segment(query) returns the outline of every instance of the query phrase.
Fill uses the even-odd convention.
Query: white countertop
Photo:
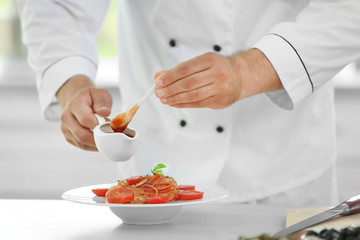
[[[263,233],[275,233],[285,225],[286,209],[279,206],[272,206],[229,204],[208,204],[185,206],[178,215],[173,218],[169,223],[149,226],[139,226],[123,224],[107,207],[80,204],[59,200],[22,200],[0,199],[0,239],[9,240],[15,239],[58,240],[94,240],[107,240],[118,239],[131,240],[148,239],[161,240],[165,239],[178,240],[203,240],[236,240],[241,235],[252,236]]]

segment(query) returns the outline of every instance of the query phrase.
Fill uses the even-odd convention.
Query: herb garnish
[[[160,163],[154,167],[155,168],[150,171],[155,175],[156,174],[158,174],[164,176],[163,171],[160,169],[164,168],[168,167],[167,166],[161,163]]]

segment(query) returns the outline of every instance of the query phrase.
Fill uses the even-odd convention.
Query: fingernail
[[[103,106],[102,106],[97,110],[100,111],[110,111],[109,107]]]
[[[163,80],[162,80],[158,78],[155,80],[155,85],[156,83],[157,87],[162,87],[163,85]]]
[[[163,104],[167,104],[168,100],[167,98],[164,98],[160,100]]]
[[[154,75],[154,79],[159,78],[162,74],[163,72],[164,74],[165,70],[159,70],[161,71],[157,71]]]
[[[161,89],[157,89],[156,92],[157,96],[160,97],[164,96],[164,91]]]
[[[155,71],[154,78],[158,77],[161,73],[161,71],[157,71],[156,73]]]

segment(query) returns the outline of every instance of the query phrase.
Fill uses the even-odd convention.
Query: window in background
[[[96,83],[101,86],[115,86],[117,83],[118,75],[117,52],[117,0],[112,0],[105,20],[102,28],[95,42],[99,52],[100,59]]]
[[[0,45],[0,60],[11,58],[16,58],[21,56],[24,54],[24,50],[21,46],[20,31],[19,33],[20,23],[17,14],[15,6],[15,2],[12,0],[0,0],[0,34],[1,38]]]
[[[26,64],[25,49],[21,42],[20,23],[17,13],[15,4],[15,0],[0,0],[0,34],[1,38],[0,43],[0,86],[15,86],[32,85],[36,84],[32,72]]]
[[[104,59],[112,59],[116,58],[117,54],[117,45],[116,41],[117,37],[117,33],[116,29],[117,23],[117,7],[116,0],[112,0],[106,17],[102,27],[96,40],[95,43],[97,47],[99,52],[99,56]]]
[[[16,8],[15,0],[0,0],[0,34],[1,38],[0,43],[0,86],[35,86],[35,79],[34,74],[28,65],[26,57],[26,49],[21,40],[21,31],[20,22]],[[116,18],[117,7],[116,0],[112,0],[110,7],[102,28],[100,31],[95,43],[98,49],[100,60],[97,78],[100,85],[112,85],[116,84],[118,73],[116,61],[117,57],[116,38],[116,28],[117,16]]]

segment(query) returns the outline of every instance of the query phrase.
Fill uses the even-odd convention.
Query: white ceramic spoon
[[[98,120],[98,124],[93,130],[95,142],[98,149],[100,153],[101,153],[111,161],[120,162],[129,160],[132,156],[135,150],[138,135],[135,129],[127,127],[129,123],[138,109],[147,98],[153,93],[157,86],[153,85],[133,108],[123,113],[118,115],[117,118],[121,115],[125,117],[125,121],[121,121],[123,125],[119,126],[124,130],[119,132],[114,132],[110,122],[106,122],[104,118],[99,116],[95,114]]]
[[[142,104],[154,91],[156,87],[155,84],[146,92],[146,93],[140,100],[137,104],[136,104],[130,109],[118,115],[113,119],[112,119],[110,124],[112,129],[116,132],[123,132],[126,128],[133,118],[135,114]]]

